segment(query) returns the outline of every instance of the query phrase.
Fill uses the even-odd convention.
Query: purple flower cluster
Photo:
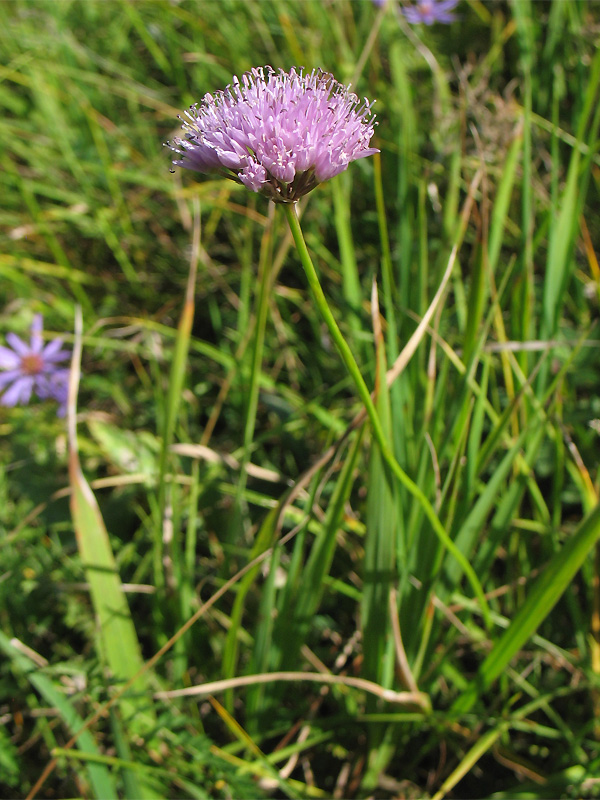
[[[455,16],[451,12],[458,4],[459,0],[416,0],[413,4],[407,4],[402,6],[400,10],[409,23],[414,24],[422,24],[431,25],[437,23],[449,24],[455,20]],[[388,0],[372,0],[373,4],[379,8],[384,6]]]
[[[6,335],[6,340],[10,347],[0,346],[0,389],[3,393],[0,397],[0,404],[7,406],[26,405],[34,392],[41,399],[52,399],[59,403],[58,416],[63,416],[66,409],[69,369],[64,367],[59,367],[57,363],[70,358],[70,352],[62,348],[62,339],[55,339],[44,346],[42,336],[42,316],[39,314],[34,317],[31,328],[31,337],[29,345],[12,332]]]
[[[403,7],[402,12],[410,24],[422,24],[431,25],[437,22],[440,23],[448,24],[454,21],[455,17],[451,12],[457,5],[460,0],[416,0],[416,4]]]
[[[187,139],[176,138],[166,144],[178,155],[173,164],[203,173],[217,173],[242,183],[250,190],[261,193],[277,203],[293,203],[321,183],[345,170],[352,161],[377,153],[377,149],[369,147],[375,124],[370,104],[366,99],[361,103],[358,97],[327,73],[317,69],[305,75],[302,69],[278,72],[267,66],[252,69],[222,91],[205,95],[200,104],[194,104],[185,114],[188,118],[182,126]]]

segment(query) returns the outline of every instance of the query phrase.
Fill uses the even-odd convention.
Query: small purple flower
[[[423,23],[430,26],[436,22],[448,24],[454,21],[455,17],[451,12],[457,5],[460,0],[416,0],[416,5],[409,5],[402,8],[402,13],[410,24],[418,24]]]
[[[242,183],[250,190],[261,193],[277,203],[292,203],[324,181],[345,170],[352,161],[377,153],[377,149],[368,147],[376,124],[367,99],[361,105],[358,97],[327,73],[317,70],[305,75],[302,69],[276,72],[268,66],[251,69],[239,79],[234,76],[232,84],[214,95],[206,94],[200,104],[194,104],[185,114],[188,118],[182,126],[187,139],[176,138],[166,144],[179,156],[172,164],[203,173],[216,173]]]
[[[10,347],[0,346],[0,387],[0,404],[7,406],[26,405],[34,391],[40,399],[53,399],[59,403],[59,416],[65,415],[69,369],[57,366],[57,363],[71,357],[69,351],[62,349],[62,339],[55,339],[44,346],[42,338],[42,316],[39,314],[34,317],[31,328],[31,337],[29,345],[12,332],[6,335],[6,340]]]

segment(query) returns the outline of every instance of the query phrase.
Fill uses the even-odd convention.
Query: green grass
[[[600,292],[600,5],[582,0],[461,1],[454,26],[411,27],[390,8],[379,12],[369,0],[225,0],[137,3],[121,0],[8,1],[0,4],[0,168],[0,332],[26,336],[34,313],[43,313],[46,335],[82,348],[76,418],[60,419],[49,401],[0,412],[0,795],[28,797],[431,797],[596,797],[600,760],[600,516],[599,505],[600,338],[597,321]],[[378,157],[361,160],[301,201],[300,222],[239,185],[170,168],[165,141],[178,133],[177,113],[251,66],[324,68],[376,102]],[[82,334],[75,336],[76,307],[82,310]]]

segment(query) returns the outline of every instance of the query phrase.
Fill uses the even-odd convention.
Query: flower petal
[[[0,397],[0,403],[6,406],[13,407],[17,405],[24,405],[29,402],[32,392],[34,384],[34,379],[29,376],[19,377]]]
[[[166,144],[179,156],[172,164],[204,173],[218,172],[230,178],[229,170],[252,191],[259,191],[277,202],[295,202],[319,183],[344,170],[353,161],[377,152],[369,143],[376,125],[369,101],[360,99],[331,75],[316,69],[307,74],[294,68],[276,71],[267,66],[252,69],[240,78],[234,76],[232,84],[223,91],[205,95],[202,101],[185,112],[183,127],[188,140],[177,138]],[[310,179],[303,179],[305,173],[310,173]]]
[[[23,371],[19,368],[10,370],[0,373],[0,390],[5,386],[22,377],[23,377]]]
[[[28,355],[32,352],[30,345],[26,344],[22,339],[12,332],[6,333],[6,340],[9,344],[12,349],[20,356]]]
[[[68,350],[61,350],[64,341],[60,338],[57,338],[48,343],[44,348],[41,354],[44,362],[46,363],[51,362],[56,362],[70,358],[71,354]]]
[[[21,360],[19,356],[11,349],[7,348],[3,346],[0,346],[0,369],[13,369],[19,365]]]

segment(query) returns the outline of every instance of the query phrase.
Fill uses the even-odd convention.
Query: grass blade
[[[294,592],[290,592],[283,602],[276,631],[281,640],[275,643],[280,654],[273,666],[279,669],[288,669],[294,665],[301,647],[304,642],[314,615],[319,607],[334,556],[336,545],[336,538],[354,480],[354,476],[362,439],[363,427],[353,443],[340,474],[328,506],[327,515],[321,530],[312,547],[300,580]]]
[[[0,648],[11,661],[17,670],[24,675],[49,705],[57,710],[61,718],[71,733],[80,730],[84,723],[62,692],[55,687],[51,679],[38,670],[35,664],[28,658],[0,631]],[[95,797],[100,800],[118,797],[116,786],[108,768],[102,764],[90,762],[87,765],[87,772]],[[88,731],[82,731],[77,740],[77,745],[82,753],[90,755],[99,755],[93,735]]]
[[[373,440],[371,444],[369,464],[364,565],[364,584],[361,611],[364,657],[364,674],[368,679],[385,684],[391,679],[391,671],[384,666],[384,656],[389,638],[388,598],[395,575],[395,565],[399,528],[396,484],[392,483],[390,474],[377,441]],[[381,425],[388,442],[392,440],[392,425],[389,392],[385,379],[386,365],[385,346],[379,316],[376,284],[374,282],[372,296],[372,309],[376,356],[376,378],[375,401]]]
[[[590,159],[586,160],[586,170],[580,172],[581,153],[579,148],[575,147],[572,153],[564,191],[559,202],[560,211],[554,210],[550,232],[543,300],[543,334],[549,338],[553,336],[557,327],[563,299],[574,265],[572,254],[574,239],[578,229],[579,211],[585,197],[585,188],[587,184],[587,173],[591,165]],[[585,103],[579,121],[577,135],[577,144],[582,143],[591,112],[597,102],[596,98],[600,81],[600,52],[598,50],[593,62],[585,98]],[[593,129],[589,133],[589,142],[592,147],[597,135],[598,119],[596,114],[593,121]]]
[[[464,713],[472,707],[478,695],[488,689],[493,682],[504,670],[511,660],[537,629],[558,601],[596,543],[600,538],[600,503],[583,521],[575,533],[552,559],[534,585],[526,600],[517,613],[510,626],[493,648],[482,664],[475,679],[464,694],[455,703],[453,710],[458,713]]]
[[[98,623],[99,635],[98,642],[101,660],[108,668],[113,682],[120,683],[129,680],[143,668],[143,662],[140,647],[126,597],[123,591],[114,556],[103,519],[95,497],[83,475],[79,459],[76,429],[76,402],[81,354],[81,313],[78,309],[75,328],[75,338],[69,387],[68,416],[69,450],[69,478],[71,490],[70,508],[80,556],[90,588],[90,596]],[[140,733],[147,733],[153,721],[148,701],[144,697],[134,698],[124,696],[118,704],[128,727],[135,727]],[[127,775],[127,783],[131,790],[140,793],[136,775]],[[140,680],[139,688],[145,688],[147,677],[144,673]],[[143,787],[148,798],[156,795],[147,787]]]
[[[162,524],[165,511],[167,482],[165,478],[170,447],[173,441],[182,394],[195,309],[195,285],[200,243],[200,208],[198,200],[195,205],[194,237],[184,304],[177,332],[169,379],[169,385],[162,438],[162,447],[160,456],[158,481],[159,491],[159,519],[156,526],[154,548],[154,576],[157,587],[164,586],[163,563],[163,547]]]

